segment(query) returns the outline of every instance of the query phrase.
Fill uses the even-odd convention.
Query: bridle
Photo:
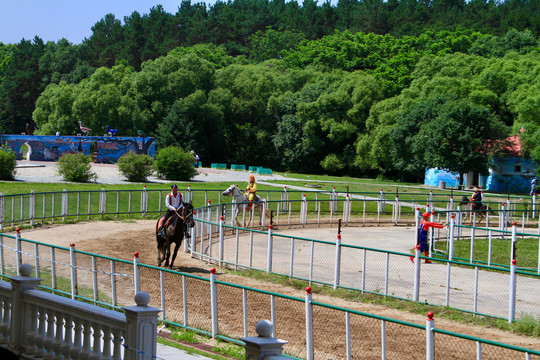
[[[180,215],[176,209],[175,211],[176,215],[186,223],[187,223],[188,218],[191,216],[193,216],[193,212],[192,210],[187,213],[189,214],[185,215],[185,214],[187,206],[183,206],[185,207],[182,207],[182,211]]]

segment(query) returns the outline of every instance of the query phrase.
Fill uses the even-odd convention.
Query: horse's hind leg
[[[164,259],[164,256],[162,256],[163,250],[163,243],[159,241],[161,240],[158,237],[157,243],[158,241],[157,250],[158,250],[157,255],[157,266],[160,267]]]

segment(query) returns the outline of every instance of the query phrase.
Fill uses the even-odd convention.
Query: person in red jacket
[[[433,228],[445,228],[446,222],[441,224],[436,222],[430,222],[429,219],[431,215],[429,212],[424,212],[422,215],[423,218],[418,229],[418,243],[420,246],[420,252],[424,252],[424,256],[428,257],[429,255],[428,233],[428,229],[432,227]],[[430,259],[425,259],[425,263],[431,263]],[[410,257],[411,260],[414,264],[414,257]]]

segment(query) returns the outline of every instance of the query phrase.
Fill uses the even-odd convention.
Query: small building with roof
[[[521,150],[522,146],[519,138],[519,134],[509,137],[498,143],[499,150],[490,165],[488,174],[468,173],[464,175],[463,184],[467,187],[477,186],[483,189],[494,192],[503,193],[529,193],[531,180],[536,174],[537,167],[535,163],[532,159],[524,157]],[[426,169],[424,184],[432,186],[439,186],[441,182],[445,182],[446,186],[458,188],[459,184],[459,174],[442,169],[436,168]]]

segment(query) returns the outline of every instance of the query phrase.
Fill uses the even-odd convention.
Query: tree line
[[[439,19],[423,23],[423,33],[390,35],[339,29],[345,21],[336,13],[347,5],[365,9],[368,3],[340,1],[337,6],[304,2],[303,7],[289,3],[250,1],[237,1],[208,7],[183,1],[176,15],[167,14],[158,6],[142,17],[134,13],[122,23],[109,14],[94,26],[91,38],[76,46],[65,40],[45,43],[38,38],[0,46],[0,132],[21,133],[28,122],[40,134],[73,134],[78,132],[78,120],[100,134],[108,124],[122,135],[136,135],[138,129],[155,138],[158,148],[173,145],[196,150],[205,162],[229,162],[269,167],[273,169],[348,175],[379,175],[406,180],[420,180],[426,166],[446,167],[456,171],[486,171],[490,157],[498,154],[497,141],[523,128],[524,153],[540,162],[539,129],[539,46],[537,32],[512,29],[500,34],[501,24],[490,33],[468,30],[425,30]],[[187,28],[178,24],[179,13],[193,23]],[[384,2],[380,6],[404,6],[404,2]],[[275,21],[269,26],[252,25],[269,19]],[[346,12],[354,24],[360,24],[352,11]],[[488,4],[495,9],[512,3]],[[461,12],[475,2],[469,2],[458,8]],[[293,17],[297,12],[307,16],[303,19]],[[291,27],[278,21],[291,20]],[[325,8],[330,20],[323,16]]]

